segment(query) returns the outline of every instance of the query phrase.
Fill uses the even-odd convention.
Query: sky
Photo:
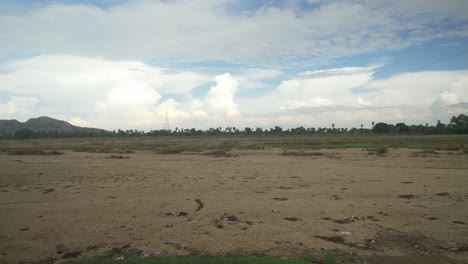
[[[264,128],[279,126],[285,128],[302,126],[311,127],[370,127],[372,122],[419,124],[436,124],[438,119],[447,124],[452,116],[468,112],[468,0],[353,0],[345,1],[323,0],[196,0],[0,0],[0,119],[15,119],[22,121],[41,116],[47,116],[67,121],[75,125],[108,129],[137,129],[146,131],[163,128],[167,112],[170,127],[206,129],[211,127]]]

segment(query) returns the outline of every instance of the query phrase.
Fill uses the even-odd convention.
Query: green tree
[[[33,137],[34,131],[30,129],[24,128],[22,129],[18,129],[20,130],[15,131],[14,136],[14,138],[19,139],[29,139]]]
[[[440,122],[442,121],[438,120],[437,123],[435,131],[436,133],[441,134],[447,133],[447,126],[444,124]]]
[[[391,131],[391,126],[386,123],[381,122],[376,124],[375,124],[373,128],[372,127],[372,132],[375,133],[387,133]]]
[[[410,127],[404,123],[398,123],[395,125],[396,131],[397,132],[401,134],[404,133],[409,133],[410,129]]]
[[[453,116],[450,120],[450,122],[449,126],[452,131],[456,133],[463,134],[468,134],[468,116],[464,114],[461,114],[457,116]]]
[[[276,134],[282,134],[280,133],[284,130],[280,127],[278,126],[275,126],[273,132]]]

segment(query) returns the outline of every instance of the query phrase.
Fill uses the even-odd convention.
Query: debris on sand
[[[178,217],[181,216],[188,216],[188,213],[182,211],[180,212],[171,212],[165,214],[168,216]]]
[[[84,249],[80,249],[73,251],[69,251],[69,247],[68,249],[64,244],[57,244],[56,247],[56,253],[59,254],[64,254],[60,257],[63,259],[69,259],[76,258],[82,256],[82,253],[96,250],[100,246],[94,244],[89,246]],[[109,252],[110,256],[114,257],[116,252],[119,252],[120,248],[114,248]]]
[[[448,245],[437,246],[438,248],[449,251],[456,252],[467,252],[468,250],[468,244],[466,244],[459,247],[452,247]]]
[[[365,243],[354,243],[346,242],[344,238],[340,236],[315,236],[315,237],[332,243],[341,244],[350,247],[358,248],[364,250],[374,250],[375,248],[376,241],[372,239],[367,239],[366,238]]]
[[[449,193],[447,192],[440,192],[435,195],[439,196],[449,196]]]
[[[341,219],[335,219],[335,220],[328,217],[322,218],[324,220],[328,220],[337,223],[342,224],[346,224],[351,223],[357,221],[364,221],[368,220],[375,221],[379,221],[373,216],[350,216],[352,217]]]
[[[204,207],[204,203],[199,199],[195,199],[195,201],[198,205],[198,207],[195,211],[195,212],[199,211]]]
[[[239,220],[236,216],[225,213],[220,217],[221,222],[223,220],[227,220],[233,222],[237,222]]]
[[[114,260],[134,259],[135,258],[144,258],[149,257],[149,254],[145,252],[142,250],[132,247],[128,243],[120,248],[115,247],[111,249],[110,253],[109,251],[110,256],[114,258]]]
[[[247,230],[250,226],[254,225],[254,223],[250,221],[244,221],[232,214],[225,213],[218,219],[214,219],[213,222],[215,227],[219,229],[225,229],[225,227],[232,226],[236,226],[242,229],[243,230]],[[238,212],[241,214],[244,212]]]

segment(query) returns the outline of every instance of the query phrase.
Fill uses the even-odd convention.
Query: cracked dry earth
[[[129,244],[151,255],[196,254],[230,254],[239,249],[249,254],[295,257],[307,254],[320,258],[329,249],[340,259],[364,263],[468,263],[468,155],[441,151],[425,156],[418,156],[416,149],[390,149],[385,156],[371,155],[363,149],[316,150],[308,156],[307,151],[294,155],[283,155],[282,150],[261,150],[232,150],[227,157],[192,154],[163,155],[148,151],[138,151],[123,159],[109,159],[109,154],[85,153],[66,151],[62,156],[11,156],[0,153],[0,263],[35,262],[48,259],[60,262],[66,258],[99,255],[111,249]]]

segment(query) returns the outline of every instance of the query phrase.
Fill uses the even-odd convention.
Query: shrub
[[[32,149],[11,149],[7,150],[7,152],[8,155],[60,155],[64,154],[63,152],[56,150],[50,150]]]
[[[179,154],[185,151],[185,149],[181,148],[163,148],[158,151],[159,154]]]
[[[368,154],[371,155],[382,155],[386,154],[388,149],[385,147],[380,147],[369,151]]]

